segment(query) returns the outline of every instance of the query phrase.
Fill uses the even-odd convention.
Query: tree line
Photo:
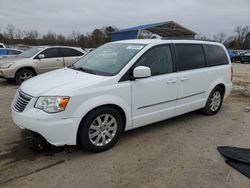
[[[119,30],[116,26],[107,26],[100,28],[96,29],[90,33],[85,34],[78,31],[73,31],[70,35],[66,36],[61,34],[56,34],[55,32],[51,31],[45,34],[41,34],[36,30],[21,30],[17,28],[13,25],[9,24],[1,33],[0,29],[0,42],[2,42],[10,45],[13,44],[41,45],[59,45],[74,46],[78,46],[84,48],[95,48],[103,44],[111,41],[110,33]],[[196,37],[198,39],[212,41],[216,41],[224,44],[227,48],[236,49],[250,49],[250,26],[237,26],[234,30],[234,35],[230,36],[223,32],[216,34],[211,38],[205,36],[199,33]],[[144,39],[145,37],[139,37]]]
[[[227,34],[223,32],[213,35],[212,39],[201,34],[198,34],[196,38],[199,39],[203,40],[214,41],[222,43],[228,48],[235,49],[250,50],[250,27],[248,26],[237,26],[234,30],[234,34],[235,35],[227,36]]]
[[[15,44],[38,45],[59,45],[72,46],[76,46],[84,48],[95,48],[103,44],[111,41],[111,38],[110,33],[119,30],[114,26],[109,26],[96,29],[90,33],[84,34],[78,31],[72,31],[71,35],[66,36],[61,34],[57,34],[53,31],[49,31],[45,34],[41,34],[36,30],[21,30],[17,28],[14,25],[10,24],[6,26],[6,27],[1,33],[1,29],[0,31],[0,42],[11,45],[11,44]]]

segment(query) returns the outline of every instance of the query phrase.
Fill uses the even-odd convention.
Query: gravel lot
[[[89,153],[72,146],[52,148],[42,151],[38,151],[34,150],[32,137],[29,131],[22,131],[13,124],[10,113],[10,104],[17,87],[15,84],[0,80],[0,187],[92,187],[130,187],[204,187],[250,187],[250,180],[225,164],[223,159],[217,151],[216,147],[222,145],[230,145],[250,148],[250,112],[245,111],[245,107],[250,107],[250,64],[234,64],[234,89],[230,97],[225,100],[221,110],[217,115],[208,117],[198,112],[194,112],[168,120],[131,131],[124,133],[117,145],[112,149],[103,153],[95,154]]]

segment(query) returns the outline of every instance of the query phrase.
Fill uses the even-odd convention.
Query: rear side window
[[[64,58],[65,57],[70,57],[77,56],[81,56],[84,54],[74,49],[68,48],[61,48],[61,50]]]
[[[221,46],[215,45],[206,45],[208,44],[204,45],[205,49],[206,56],[207,60],[207,66],[212,66],[228,64],[229,63],[227,55],[225,51]]]
[[[176,49],[179,60],[178,70],[181,71],[189,70],[193,69],[202,68],[206,66],[204,53],[203,46],[199,44],[176,44]]]
[[[151,75],[153,76],[165,74],[174,72],[173,71],[173,65],[172,60],[171,51],[170,47],[166,45],[162,46],[158,46],[153,48],[144,54],[139,60],[136,65],[137,66],[146,66],[150,68],[151,70]]]
[[[44,54],[45,56],[45,58],[54,58],[61,57],[60,53],[58,48],[49,48],[45,50],[40,54]]]

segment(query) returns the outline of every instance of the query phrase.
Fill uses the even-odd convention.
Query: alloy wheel
[[[98,146],[104,146],[111,142],[111,141],[114,137],[117,131],[117,122],[115,118],[115,117],[110,114],[104,114],[100,115],[96,118],[94,120],[91,124],[89,128],[89,132],[88,133],[89,139],[93,145]]]
[[[19,79],[21,83],[33,77],[33,74],[29,72],[24,72],[20,74]]]
[[[221,101],[221,93],[219,91],[215,91],[212,96],[210,102],[211,100],[210,106],[210,110],[214,112],[220,107]]]

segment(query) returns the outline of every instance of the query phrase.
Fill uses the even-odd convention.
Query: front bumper
[[[9,79],[13,79],[15,76],[15,71],[8,69],[0,69],[0,78]]]
[[[36,100],[32,99],[23,112],[20,113],[15,111],[12,106],[12,118],[15,124],[19,127],[23,129],[28,129],[41,135],[51,144],[56,146],[69,145],[76,145],[77,133],[78,127],[80,123],[81,119],[79,118],[65,118],[61,117],[60,113],[56,114],[49,114],[42,111],[38,109],[33,108],[35,101]]]

